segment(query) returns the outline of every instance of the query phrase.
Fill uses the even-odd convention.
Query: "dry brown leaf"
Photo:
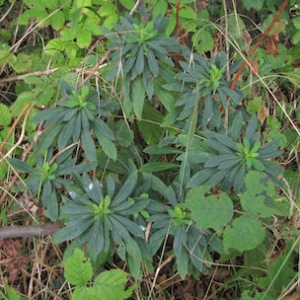
[[[274,35],[269,37],[266,39],[266,50],[267,54],[271,54],[275,57],[278,56],[279,52],[278,47],[278,38]]]
[[[258,111],[258,118],[262,124],[263,124],[266,118],[268,117],[269,113],[267,108],[266,107],[264,101]]]
[[[259,71],[258,62],[257,58],[255,57],[251,64],[252,68],[251,69],[252,75],[258,76],[259,75]]]
[[[245,48],[246,53],[249,53],[251,44],[252,42],[252,38],[250,34],[247,30],[244,30],[243,36],[243,40]]]

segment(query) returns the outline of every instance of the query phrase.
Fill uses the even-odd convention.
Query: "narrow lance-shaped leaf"
[[[95,130],[95,134],[100,145],[101,145],[104,152],[107,156],[115,161],[117,158],[117,152],[116,147],[113,141],[109,139],[100,132],[97,130]]]
[[[258,151],[259,157],[260,159],[271,158],[275,158],[281,155],[282,151],[278,150],[278,148],[280,145],[280,140],[279,139],[272,141],[265,145],[260,149]]]
[[[13,158],[9,158],[8,161],[15,169],[20,170],[27,173],[32,174],[39,174],[39,172],[38,172],[33,168],[26,163],[18,159]]]
[[[126,246],[126,250],[128,254],[127,257],[129,267],[131,272],[136,278],[140,279],[142,278],[141,265],[142,259],[142,255],[138,245],[135,240],[130,237],[130,239],[126,239],[125,242]]]
[[[159,73],[159,67],[156,59],[152,51],[150,49],[147,53],[148,59],[148,64],[152,74],[153,74],[154,77],[157,77]]]
[[[136,184],[138,178],[138,174],[136,170],[132,173],[131,173],[121,188],[117,194],[114,198],[112,202],[112,206],[110,207],[115,207],[123,201],[130,195],[134,188]]]
[[[236,155],[232,154],[222,154],[222,155],[211,157],[213,158],[208,159],[204,166],[205,167],[209,168],[218,166],[222,163],[224,163],[224,162],[238,159],[238,157]]]
[[[207,185],[211,188],[215,186],[221,182],[226,176],[228,173],[228,171],[226,170],[218,170],[220,171],[216,171],[214,175],[210,177],[208,181],[207,180]]]
[[[249,140],[251,143],[251,144],[255,142],[253,139],[254,137],[255,131],[256,133],[257,123],[257,118],[255,114],[254,114],[249,121],[249,122],[246,132],[246,136]]]
[[[88,172],[94,169],[97,165],[97,163],[87,163],[85,164],[73,165],[69,166],[63,165],[59,166],[57,171],[56,174],[61,175],[69,175],[73,173],[81,173]]]
[[[141,120],[142,119],[142,115],[145,98],[145,92],[143,82],[141,78],[139,77],[133,81],[131,87],[131,92],[133,104],[133,109],[136,116],[138,120]]]
[[[81,134],[82,146],[86,155],[89,160],[95,161],[96,159],[96,148],[94,142],[88,129],[83,129],[82,133]]]
[[[66,227],[63,228],[54,234],[53,239],[54,243],[60,243],[69,240],[74,239],[86,231],[91,225],[94,221],[90,219],[90,215],[84,215],[82,218],[78,217],[76,221],[76,224],[72,223],[68,223]],[[77,225],[80,224],[80,226]]]
[[[73,118],[69,121],[68,121],[60,133],[57,141],[59,150],[61,150],[65,147],[67,146],[70,141],[71,135],[72,137],[74,127],[75,119],[76,118]]]
[[[148,162],[141,167],[140,170],[143,173],[151,173],[160,172],[176,168],[179,168],[179,165],[175,163],[163,162]]]
[[[53,125],[46,130],[41,137],[39,141],[39,146],[41,151],[45,150],[50,147],[52,143],[53,143],[55,138],[61,130],[63,128],[64,124],[60,123]]]
[[[99,131],[102,134],[106,137],[111,140],[115,140],[114,134],[112,130],[110,128],[105,122],[98,118],[95,118],[92,123],[94,129],[95,126]]]
[[[135,66],[136,71],[138,75],[141,75],[144,69],[144,51],[143,47],[140,47],[140,48],[138,52],[136,61]]]

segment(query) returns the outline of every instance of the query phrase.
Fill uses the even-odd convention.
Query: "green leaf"
[[[255,97],[255,98],[248,102],[247,106],[247,110],[251,115],[258,112],[262,104],[262,97]]]
[[[53,55],[57,53],[58,52],[62,52],[64,50],[65,46],[63,42],[60,39],[56,38],[55,39],[51,39],[47,44],[46,46],[45,53],[49,55]]]
[[[97,300],[99,299],[94,288],[94,287],[81,286],[77,286],[74,291],[72,295],[72,300]]]
[[[296,169],[295,171],[289,169],[285,171],[283,175],[284,179],[288,182],[289,188],[293,193],[294,197],[300,199],[300,187],[299,183],[300,177],[299,173]]]
[[[262,300],[260,299],[269,300],[274,300],[273,298],[268,296],[268,294],[266,297],[262,298],[263,297],[263,293],[258,292],[257,291],[253,297],[252,294],[253,296],[253,291],[249,290],[244,290],[242,294],[242,298],[241,296],[240,300]]]
[[[45,0],[40,1],[44,4],[43,5],[51,10],[55,10],[57,8],[58,4],[58,0],[53,0],[51,1]]]
[[[43,121],[46,121],[44,125],[44,127],[46,127],[56,122],[61,120],[67,112],[64,108],[60,107],[57,107],[53,108],[45,109],[37,113],[31,120],[34,123],[39,123]]]
[[[243,187],[244,183],[244,181],[246,173],[246,166],[243,162],[234,173],[231,173],[231,175],[235,175],[235,177],[231,179],[233,179],[234,180],[233,185],[234,190],[236,193],[240,192]]]
[[[203,30],[198,30],[192,37],[193,44],[198,53],[200,53],[200,54],[210,50],[213,46],[214,44],[214,40],[211,33],[207,30],[201,29]]]
[[[110,16],[111,14],[115,14],[117,10],[117,8],[115,4],[107,2],[105,2],[105,3],[101,5],[100,10],[99,8],[98,12],[101,17]]]
[[[29,55],[23,54],[19,54],[16,61],[13,65],[14,70],[19,73],[23,73],[28,71],[31,70],[32,65],[32,61]]]
[[[74,239],[81,235],[83,233],[91,226],[94,221],[93,219],[89,219],[91,215],[81,215],[81,216],[77,218],[76,223],[75,221],[71,221],[67,223],[67,226],[61,229],[53,235],[53,239],[54,243],[60,243],[65,241]],[[80,226],[77,225],[80,223]]]
[[[64,124],[59,123],[51,126],[47,129],[41,137],[39,141],[40,151],[45,150],[50,147],[50,146],[53,142],[55,138],[62,129]]]
[[[50,23],[54,30],[60,30],[63,26],[65,22],[65,18],[64,14],[61,10],[57,10],[50,18]],[[50,2],[52,1],[47,1]]]
[[[205,164],[204,163],[204,167],[209,168],[213,167],[217,167],[222,164],[224,165],[224,163],[229,162],[235,161],[233,162],[239,161],[239,159],[237,155],[233,154],[221,154],[223,155],[215,156],[214,156],[207,160]]]
[[[220,170],[216,172],[209,178],[209,179],[206,184],[207,184],[207,186],[211,188],[216,186],[217,185],[228,175],[228,171],[226,170]]]
[[[276,197],[276,193],[274,184],[269,180],[264,185],[263,180],[267,178],[266,174],[258,172],[253,171],[246,175],[245,182],[247,188],[245,192],[240,195],[240,199],[243,210],[257,216],[266,217],[272,216],[278,212],[276,208],[276,203],[275,201]]]
[[[0,125],[10,125],[12,118],[9,108],[5,105],[4,104],[0,104]]]
[[[251,144],[253,141],[254,136],[255,138],[255,133],[257,128],[257,124],[258,122],[257,117],[254,113],[250,119],[248,123],[247,129],[246,131],[246,135],[243,140],[245,142],[245,139],[248,139],[250,142]],[[246,146],[245,143],[243,144]],[[251,146],[247,147],[250,148],[250,147]]]
[[[294,255],[291,255],[292,251],[285,251],[277,258],[275,262],[269,262],[269,266],[267,271],[266,276],[259,279],[259,286],[263,287],[267,289],[264,294],[264,297],[267,293],[272,295],[273,299],[278,299],[284,289],[292,283],[296,275],[297,277],[297,271],[293,270],[294,262]],[[265,299],[263,296],[261,299]]]
[[[215,173],[215,169],[203,169],[201,170],[192,176],[187,184],[190,187],[196,186],[200,185],[204,183]]]
[[[164,130],[161,126],[160,126],[163,121],[163,115],[156,109],[145,103],[144,108],[143,106],[142,120],[137,122],[140,130],[144,138],[148,145],[158,144],[163,134]]]
[[[240,140],[242,124],[243,124],[243,117],[241,111],[239,111],[235,116],[232,123],[231,130],[231,136],[233,141],[238,142]]]
[[[100,133],[106,137],[111,140],[115,140],[114,134],[110,127],[103,121],[101,119],[95,118],[92,122],[93,126],[94,124],[93,128],[96,127]]]
[[[77,248],[76,248],[73,253],[67,261],[65,265],[64,275],[66,278],[71,284],[84,286],[85,285],[92,279],[93,274],[93,270],[92,265],[89,259],[86,258],[82,250]]]
[[[243,3],[247,10],[250,10],[252,8],[256,10],[260,11],[263,7],[265,0],[242,0]]]
[[[265,145],[261,148],[258,150],[259,158],[262,159],[271,158],[275,158],[281,155],[282,151],[279,151],[278,148],[280,145],[280,140],[278,139],[276,140],[274,140],[269,143]]]
[[[217,231],[221,228],[232,219],[233,215],[233,205],[231,200],[225,193],[221,193],[218,198],[214,195],[205,196],[209,193],[209,189],[204,186],[200,186],[191,189],[186,195],[185,206],[187,208],[191,211],[191,218],[195,221],[198,228],[203,229],[212,228]]]
[[[95,161],[96,159],[96,149],[94,141],[89,130],[87,129],[83,129],[83,130],[81,133],[82,146],[86,155],[89,160]]]
[[[128,274],[121,270],[111,270],[103,272],[97,276],[94,282],[94,286],[98,299],[109,299],[113,300],[114,299],[119,300],[126,299],[131,296],[134,287],[131,287],[125,290],[125,286],[128,280]]]
[[[90,31],[88,30],[80,30],[77,34],[77,40],[76,38],[77,44],[80,48],[86,48],[90,46],[92,39],[92,35]]]
[[[236,143],[230,138],[225,135],[219,134],[215,134],[215,137],[217,141],[231,149],[235,151],[237,151]]]
[[[140,171],[143,173],[151,173],[160,172],[172,169],[179,168],[179,165],[175,163],[163,162],[151,162],[144,164],[140,169]]]
[[[137,182],[138,177],[137,172],[135,169],[129,176],[119,191],[115,197],[114,197],[112,206],[113,208],[113,205],[117,205],[119,204],[126,199],[130,195],[134,188]]]
[[[130,11],[134,6],[135,4],[133,0],[120,0],[119,2],[121,3],[123,7],[124,7],[128,10]]]
[[[45,208],[44,215],[48,218],[53,221],[56,221],[58,218],[58,202],[57,195],[53,188],[52,184],[50,180],[46,180],[43,186],[42,196],[41,197],[42,203]],[[44,187],[47,186],[47,188]]]
[[[97,167],[98,164],[96,163],[80,163],[82,164],[72,165],[65,165],[63,164],[59,165],[59,167],[56,173],[56,174],[61,175],[69,175],[73,173],[81,173],[88,172],[92,170]]]
[[[71,136],[72,136],[74,128],[75,118],[75,117],[68,122],[66,124],[63,128],[58,137],[57,143],[59,151],[60,150],[61,150],[69,144]]]
[[[15,64],[17,60],[16,56],[10,53],[9,50],[0,50],[0,66],[5,66],[8,62],[11,65]]]
[[[116,139],[121,146],[124,147],[129,147],[132,143],[133,145],[133,139],[134,135],[132,131],[126,123],[125,121],[121,120],[117,123],[117,128]]]
[[[150,70],[154,77],[157,77],[159,73],[159,67],[156,59],[152,51],[150,49],[147,54],[148,58],[148,65]]]
[[[26,163],[18,159],[13,158],[9,158],[8,161],[15,169],[20,170],[27,173],[32,174],[37,173],[37,171]]]
[[[260,221],[255,217],[246,215],[242,215],[234,220],[232,225],[225,228],[223,235],[223,244],[225,249],[235,249],[241,252],[253,249],[265,240],[266,233]]]
[[[143,82],[141,78],[139,77],[140,78],[136,78],[132,83],[132,90],[131,90],[133,105],[133,109],[136,116],[139,121],[142,119],[142,115],[145,98],[145,92]]]
[[[163,15],[163,16],[165,15],[167,11],[168,5],[166,0],[160,0],[158,1],[157,1],[152,11],[152,16],[154,20],[158,15]]]
[[[23,298],[21,299],[20,297],[13,288],[9,287],[9,286],[6,279],[4,279],[4,286],[7,293],[8,298],[3,298],[1,297],[1,299],[16,300],[22,300]],[[4,296],[1,291],[0,292],[0,296],[3,296]]]
[[[104,152],[108,157],[115,161],[117,158],[117,152],[116,147],[113,141],[102,134],[97,128],[93,127],[95,130],[94,132],[100,145],[101,145]]]
[[[229,148],[225,145],[224,144],[212,139],[208,139],[210,140],[206,140],[205,143],[206,144],[210,147],[216,151],[217,151],[222,154],[233,154],[234,152],[235,151],[230,148]]]
[[[176,102],[174,97],[171,92],[170,92],[165,89],[160,85],[158,83],[154,82],[154,84],[155,92],[159,100],[163,105],[169,113],[174,111],[175,109],[175,104]]]
[[[127,259],[129,267],[131,274],[137,278],[138,279],[142,279],[141,263],[142,261],[142,254],[139,247],[135,240],[130,237],[130,238],[125,240],[127,255]]]
[[[34,93],[30,91],[26,91],[21,93],[20,93],[17,98],[11,106],[11,112],[12,117],[18,116],[22,111],[24,108],[26,104],[29,104],[34,103],[35,99],[36,101],[36,97]]]
[[[153,145],[146,148],[145,148],[143,152],[148,154],[155,155],[173,154],[181,154],[182,152],[182,151],[172,147],[167,146],[163,146]]]
[[[137,55],[137,57],[135,65],[135,69],[137,74],[140,75],[143,73],[144,69],[144,51],[143,47],[141,47],[138,52]]]
[[[188,270],[188,257],[186,249],[187,235],[186,230],[186,226],[184,225],[179,225],[178,227],[177,225],[177,230],[174,237],[173,247],[176,258],[176,263],[179,274],[181,278],[185,278],[187,274]]]

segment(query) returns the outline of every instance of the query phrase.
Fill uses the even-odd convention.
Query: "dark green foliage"
[[[203,184],[207,184],[209,187],[213,187],[221,183],[222,190],[227,190],[232,187],[236,193],[245,189],[244,180],[247,173],[251,170],[257,170],[267,174],[274,182],[279,183],[277,177],[284,171],[278,165],[270,160],[279,156],[282,152],[278,150],[280,144],[279,140],[273,141],[261,147],[260,134],[256,131],[257,125],[257,117],[254,115],[249,121],[245,136],[242,142],[236,142],[228,136],[222,134],[211,132],[203,132],[207,139],[203,142],[208,146],[207,155],[208,158],[200,171],[193,175],[189,182],[189,186],[195,186]]]
[[[50,146],[48,149],[48,153],[45,158],[39,154],[35,157],[37,165],[33,167],[18,159],[13,158],[9,159],[9,163],[16,169],[29,174],[26,184],[33,195],[37,195],[40,198],[45,209],[45,215],[52,220],[56,220],[58,217],[58,208],[60,201],[60,194],[63,187],[65,187],[71,184],[71,182],[63,178],[74,173],[78,174],[90,171],[98,165],[94,163],[76,164],[77,158],[72,156],[75,146],[73,146],[57,157],[55,161],[53,161],[52,152]]]
[[[217,266],[213,274],[224,266],[231,275],[224,276],[222,284],[212,286],[215,298],[228,296],[233,299],[279,299],[295,282],[294,249],[298,243],[299,228],[292,223],[294,208],[299,212],[298,161],[299,132],[295,123],[300,120],[299,99],[299,73],[297,69],[299,44],[299,15],[292,16],[287,6],[267,36],[261,35],[273,18],[282,1],[260,0],[244,0],[233,8],[233,1],[153,0],[136,1],[132,0],[111,1],[101,0],[44,0],[0,1],[0,8],[9,15],[0,13],[5,28],[0,30],[0,82],[12,89],[7,93],[3,89],[3,102],[0,106],[0,181],[4,183],[3,192],[11,187],[3,179],[11,177],[10,167],[21,172],[20,177],[33,196],[45,209],[45,216],[54,221],[58,219],[66,225],[54,235],[54,243],[71,242],[66,249],[63,243],[66,281],[77,286],[68,291],[74,299],[96,299],[100,297],[129,297],[135,287],[122,270],[103,271],[103,268],[118,267],[130,272],[131,278],[141,284],[136,299],[170,299],[171,295],[162,295],[158,277],[166,269],[171,278],[179,273],[180,278],[209,276],[201,283],[208,281],[214,284],[209,268]],[[1,208],[1,225],[6,226],[19,208],[17,204]],[[256,33],[266,38],[251,58],[250,52],[256,40]],[[243,12],[258,13],[249,26]],[[234,86],[238,68],[247,57],[247,63]],[[25,190],[18,185],[11,188],[19,197]],[[28,157],[23,145],[31,149]],[[300,10],[291,3],[294,13]],[[35,215],[33,219],[39,221],[40,215]],[[280,164],[287,167],[285,174]],[[285,248],[290,250],[279,254]]]
[[[66,226],[54,235],[54,241],[58,243],[68,240],[73,240],[78,245],[88,244],[87,252],[93,260],[95,262],[99,254],[106,256],[112,254],[114,247],[117,247],[117,252],[122,259],[128,261],[131,272],[137,277],[141,277],[140,268],[142,254],[136,239],[144,239],[143,225],[138,225],[130,217],[141,211],[148,205],[149,200],[143,196],[130,198],[137,183],[138,176],[136,170],[131,163],[128,177],[120,188],[112,177],[108,177],[105,183],[105,188],[102,188],[97,180],[92,180],[85,174],[81,177],[74,173],[75,184],[67,187],[71,199],[63,197],[64,204],[61,209],[60,217],[59,218],[65,222]]]
[[[45,134],[40,138],[40,150],[45,150],[56,142],[59,150],[63,149],[68,145],[72,143],[77,143],[79,139],[87,157],[91,161],[96,161],[96,146],[94,142],[94,136],[107,156],[116,161],[117,155],[114,143],[115,138],[113,133],[106,123],[101,120],[98,116],[105,114],[107,109],[114,109],[115,107],[104,100],[100,99],[100,93],[94,93],[89,96],[89,86],[84,86],[80,93],[75,89],[69,86],[66,82],[62,82],[62,94],[64,99],[58,102],[56,107],[43,110],[31,120],[38,123],[44,121],[44,127],[49,127]],[[94,135],[91,134],[93,129]]]
[[[154,20],[146,23],[141,22],[127,14],[126,17],[120,17],[120,25],[115,25],[115,33],[111,33],[107,34],[110,41],[109,49],[113,51],[110,56],[113,68],[107,76],[107,79],[111,80],[115,77],[121,76],[124,81],[123,85],[125,100],[125,111],[130,114],[132,108],[139,121],[141,119],[143,110],[145,96],[147,95],[148,99],[152,99],[154,92],[154,82],[163,67],[167,65],[174,66],[173,60],[169,56],[171,52],[180,52],[180,45],[175,38],[169,38],[165,36],[165,32],[168,25],[168,20],[160,15]]]
[[[226,69],[227,64],[226,55],[223,51],[215,57],[212,57],[210,61],[196,54],[192,55],[187,62],[183,61],[180,62],[183,71],[177,75],[177,83],[170,83],[163,86],[170,91],[176,91],[182,94],[175,105],[180,107],[181,112],[178,117],[179,120],[183,120],[190,117],[197,101],[198,102],[200,111],[198,115],[199,121],[203,128],[209,127],[212,128],[219,128],[221,124],[221,118],[220,107],[222,106],[227,110],[228,105],[232,108],[241,103],[243,95],[240,91],[230,89],[231,82],[227,80]],[[230,75],[235,71],[237,66],[235,64],[230,71]]]
[[[214,236],[212,232],[206,228],[203,230],[198,227],[192,218],[190,211],[192,207],[187,203],[179,203],[177,198],[179,185],[175,181],[172,186],[167,186],[158,178],[149,174],[145,174],[145,180],[151,180],[152,185],[152,189],[160,191],[164,198],[170,201],[172,205],[169,208],[158,203],[150,203],[148,210],[151,216],[147,221],[152,222],[153,233],[150,237],[149,242],[152,254],[156,253],[160,247],[164,242],[166,238],[171,237],[173,250],[176,258],[176,263],[179,274],[183,278],[188,274],[192,274],[196,276],[198,272],[204,272],[207,268],[208,264],[212,261],[209,251],[211,248],[220,253],[224,252],[220,241],[217,236]],[[182,196],[184,202],[184,197]]]

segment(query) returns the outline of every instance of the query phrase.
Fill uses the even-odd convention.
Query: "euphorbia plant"
[[[260,140],[260,134],[256,130],[257,122],[257,118],[254,114],[249,122],[245,136],[242,142],[235,140],[228,135],[212,132],[203,132],[207,138],[203,143],[209,148],[203,148],[203,152],[207,154],[205,158],[202,162],[203,166],[201,170],[195,173],[189,182],[189,186],[194,186],[206,183],[212,188],[220,183],[223,190],[228,190],[231,186],[237,194],[245,188],[244,182],[246,174],[253,169],[267,174],[274,182],[278,183],[277,177],[282,173],[282,168],[276,162],[269,160],[278,157],[282,152],[278,149],[281,140],[272,141],[262,146]]]
[[[63,197],[64,204],[61,208],[60,219],[67,225],[54,235],[54,241],[58,243],[68,240],[73,240],[74,246],[82,246],[87,242],[87,253],[95,264],[99,256],[105,259],[108,254],[113,254],[115,250],[123,261],[128,262],[131,273],[137,277],[141,276],[140,267],[142,256],[139,244],[143,244],[144,235],[143,226],[131,220],[131,216],[142,211],[148,204],[150,200],[144,195],[133,197],[128,197],[132,194],[137,183],[138,177],[137,171],[131,163],[128,177],[122,186],[117,185],[112,176],[108,176],[106,180],[103,188],[96,179],[91,180],[87,174],[80,176],[74,173],[75,184],[68,187],[70,198]]]

